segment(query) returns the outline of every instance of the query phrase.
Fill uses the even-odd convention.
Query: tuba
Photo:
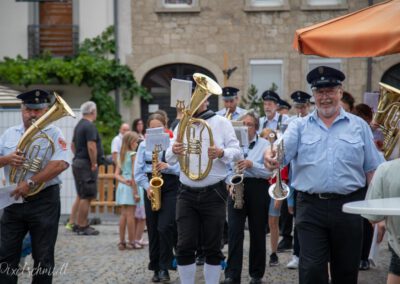
[[[24,133],[18,143],[16,150],[24,155],[25,160],[21,168],[11,167],[9,177],[10,183],[19,183],[24,181],[28,172],[35,174],[41,170],[44,159],[49,153],[51,157],[54,153],[54,142],[43,130],[49,124],[65,116],[71,116],[75,118],[75,114],[65,101],[58,95],[54,92],[55,101],[51,108],[41,117],[30,126]],[[39,152],[41,151],[41,147],[37,145],[32,146],[37,139],[44,139],[48,141],[48,146],[45,150],[44,156],[39,156]],[[36,194],[41,191],[45,184],[44,182],[39,184],[26,195],[31,196]]]
[[[384,154],[385,159],[389,159],[394,149],[398,143],[400,134],[399,131],[400,109],[400,90],[388,85],[383,83],[379,83],[380,87],[380,95],[377,110],[373,118],[373,122],[377,123],[382,131],[384,138],[382,150]],[[400,153],[397,153],[396,157],[398,158]]]
[[[201,167],[201,153],[203,141],[203,133],[206,129],[209,134],[209,146],[213,146],[214,144],[211,128],[205,120],[196,118],[193,117],[197,110],[208,98],[211,94],[222,95],[222,88],[213,80],[204,74],[196,73],[193,76],[194,80],[197,84],[191,98],[189,108],[185,108],[185,106],[181,106],[183,116],[178,128],[177,139],[178,142],[183,142],[184,135],[186,135],[186,145],[184,154],[178,157],[181,170],[190,180],[202,180],[207,176],[211,169],[213,160],[209,159],[205,170],[203,171]],[[190,163],[191,155],[198,155],[198,166],[197,171],[192,172],[190,168]],[[193,124],[197,123],[201,125],[200,136],[196,138]]]
[[[281,172],[281,165],[283,162],[284,147],[283,140],[282,140],[278,143],[276,153],[277,151],[277,159],[279,163],[280,166],[276,169],[276,182],[270,186],[268,192],[271,198],[275,199],[276,200],[281,200],[285,199],[289,196],[290,192],[290,190],[289,186],[282,181]],[[273,148],[273,144],[276,139],[276,134],[272,132],[268,135],[268,139],[271,145],[271,152]]]
[[[161,150],[161,145],[155,145],[154,148],[152,155],[152,177],[150,181],[149,181],[152,192],[151,199],[150,197],[151,207],[152,211],[156,211],[160,210],[161,206],[161,187],[163,186],[164,182],[161,173],[157,171],[158,155]]]

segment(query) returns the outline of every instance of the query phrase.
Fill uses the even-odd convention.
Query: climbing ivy
[[[110,147],[111,141],[118,131],[121,121],[121,117],[116,108],[114,101],[109,93],[114,90],[119,89],[124,102],[130,102],[134,96],[139,96],[147,100],[151,98],[150,94],[142,87],[137,83],[131,70],[128,66],[122,65],[114,59],[115,49],[114,30],[112,26],[106,29],[101,35],[91,39],[87,39],[82,43],[76,56],[61,58],[53,57],[49,54],[45,53],[35,58],[26,59],[20,56],[13,59],[6,57],[0,63],[0,82],[28,87],[33,84],[70,84],[80,86],[85,84],[91,88],[91,100],[97,103],[98,111],[98,115],[96,125],[102,137],[103,145],[106,153],[110,153]]]

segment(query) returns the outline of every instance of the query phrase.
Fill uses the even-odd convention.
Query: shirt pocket
[[[4,142],[4,156],[9,154],[15,151],[18,143],[18,140],[13,139],[13,140],[8,141]]]
[[[321,143],[321,139],[322,139],[320,135],[316,134],[317,135],[304,135],[301,137],[299,150],[298,153],[298,159],[299,163],[304,164],[314,163],[318,159],[321,154],[320,148],[322,147]]]
[[[364,144],[360,137],[352,135],[344,134],[340,134],[342,135],[337,136],[337,159],[340,160],[346,161],[352,163],[359,163],[359,161],[363,160],[364,155],[363,152]]]

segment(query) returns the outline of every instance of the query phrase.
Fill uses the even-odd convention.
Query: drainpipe
[[[372,90],[372,59],[373,58],[369,57],[367,59],[367,82],[366,90],[367,92],[371,92]],[[373,0],[368,0],[368,6],[374,5],[373,4]]]
[[[114,29],[115,49],[115,59],[118,64],[119,60],[119,45],[118,41],[119,39],[118,32],[119,28],[118,23],[118,0],[113,0],[114,12]],[[116,90],[115,88],[115,101],[116,109],[119,114],[120,110],[120,95],[118,87]]]

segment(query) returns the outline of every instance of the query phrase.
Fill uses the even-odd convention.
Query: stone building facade
[[[367,7],[369,1],[364,0],[213,0],[136,0],[130,2],[131,19],[132,51],[123,59],[134,71],[138,81],[146,86],[153,93],[152,80],[146,77],[153,72],[153,76],[161,68],[158,75],[166,81],[172,74],[160,67],[188,64],[204,68],[209,71],[221,86],[225,84],[239,88],[244,96],[252,83],[256,86],[260,94],[274,83],[278,86],[277,92],[281,97],[290,101],[289,97],[292,92],[299,89],[309,91],[305,76],[311,68],[322,64],[339,68],[346,74],[347,78],[344,83],[344,88],[354,95],[357,102],[362,102],[364,91],[378,91],[378,83],[386,71],[400,62],[400,55],[386,56],[372,59],[371,90],[367,90],[367,58],[339,59],[300,55],[292,46],[295,30]],[[125,117],[134,118],[146,114],[147,104],[136,98],[132,106],[125,107]],[[223,70],[238,67],[225,82]],[[159,103],[161,97],[156,95],[154,101],[149,103],[164,107],[166,103]],[[167,89],[166,84],[157,86],[158,82],[154,82],[154,89],[162,87]],[[164,90],[164,95],[169,96],[168,91]],[[219,100],[219,108],[223,105]]]

